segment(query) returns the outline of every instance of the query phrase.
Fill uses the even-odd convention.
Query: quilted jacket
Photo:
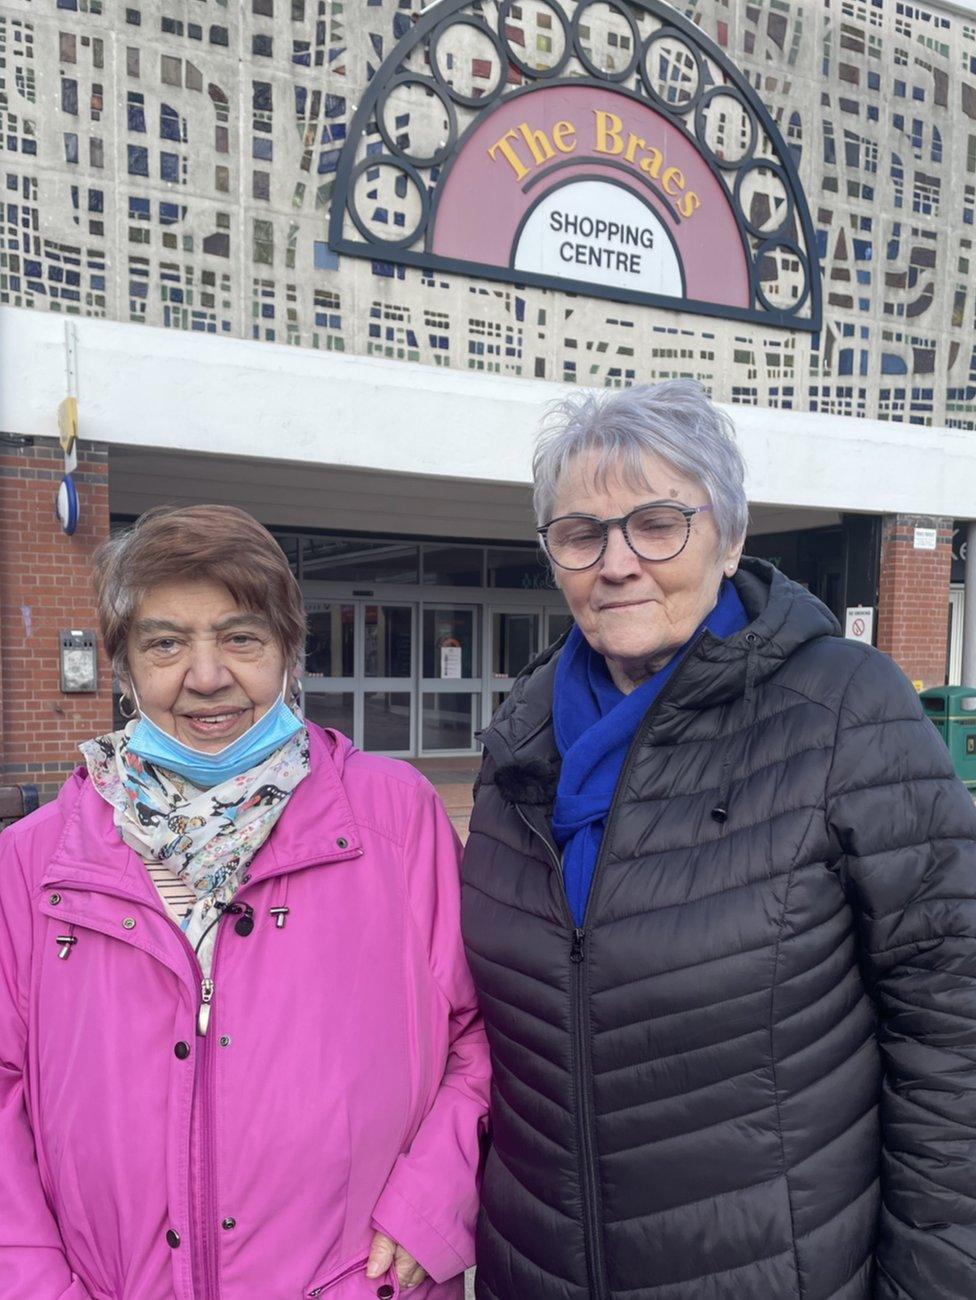
[[[550,712],[558,645],[526,670],[483,738],[486,750],[463,867],[463,926],[493,1054],[492,1136],[479,1228],[477,1294],[483,1300],[969,1300],[976,1298],[976,813],[911,685],[881,652],[841,638],[833,616],[804,590],[761,561],[745,560],[735,581],[751,623],[725,641],[703,634],[639,726],[617,785],[583,926],[573,929],[549,823],[558,765]]]

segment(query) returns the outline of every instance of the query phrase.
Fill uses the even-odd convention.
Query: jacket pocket
[[[313,1280],[303,1291],[304,1300],[315,1300],[319,1297],[329,1296],[329,1300],[397,1300],[401,1293],[394,1268],[378,1278],[367,1278],[365,1272],[368,1255],[361,1255],[354,1260],[322,1273]]]

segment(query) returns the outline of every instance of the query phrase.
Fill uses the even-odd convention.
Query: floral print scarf
[[[202,790],[178,774],[163,770],[128,750],[128,740],[136,724],[133,720],[123,729],[83,743],[80,748],[96,790],[115,810],[115,823],[124,842],[147,862],[163,863],[193,891],[197,901],[180,924],[207,972],[219,915],[232,900],[246,868],[271,832],[294,790],[309,772],[309,736],[305,727],[259,765],[210,789]]]

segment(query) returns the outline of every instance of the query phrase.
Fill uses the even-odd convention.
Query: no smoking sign
[[[873,644],[873,633],[874,611],[873,607],[848,607],[846,611],[846,621],[845,636],[849,639],[860,641],[869,644]]]

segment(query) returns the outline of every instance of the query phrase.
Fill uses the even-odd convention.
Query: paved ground
[[[410,760],[438,789],[450,817],[462,840],[466,839],[468,822],[472,806],[472,788],[480,766],[480,757],[463,757],[459,758],[427,758]]]

